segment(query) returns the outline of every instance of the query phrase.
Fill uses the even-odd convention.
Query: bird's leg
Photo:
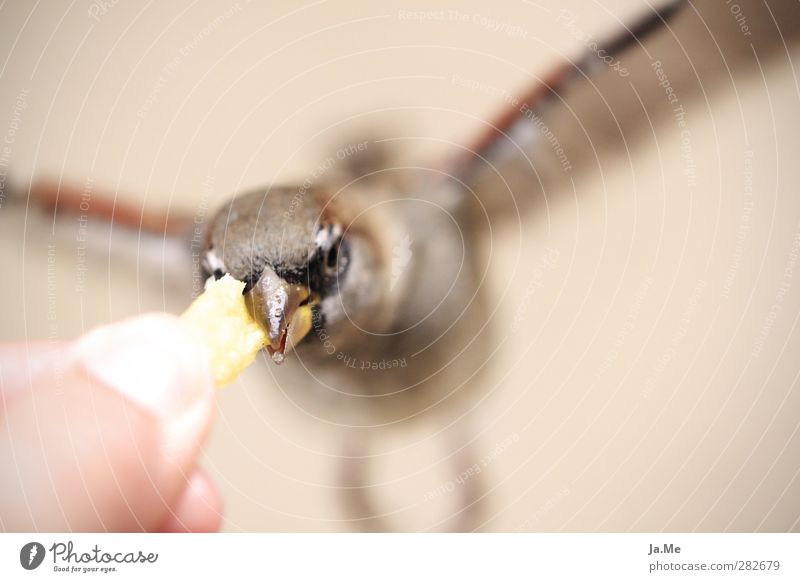
[[[454,490],[455,504],[449,504],[448,515],[443,514],[436,528],[443,531],[466,532],[478,530],[485,519],[487,492],[478,449],[473,441],[474,435],[472,423],[460,422],[447,439],[446,452],[453,451],[446,465],[450,478],[448,482],[457,484]],[[342,503],[347,521],[351,523],[354,530],[364,532],[382,532],[399,530],[398,524],[391,524],[379,506],[379,492],[370,480],[370,468],[375,466],[374,458],[370,454],[370,440],[360,432],[348,431],[344,437],[339,469],[339,482]]]
[[[368,482],[371,459],[368,455],[370,448],[362,434],[357,434],[353,431],[346,431],[343,442],[342,453],[339,468],[339,478],[342,504],[348,521],[352,524],[354,530],[365,532],[378,532],[387,531],[387,525],[375,507],[372,487]]]
[[[468,422],[460,422],[456,427],[454,436],[450,439],[455,452],[452,457],[451,465],[455,472],[457,481],[461,484],[456,490],[459,497],[457,504],[458,508],[451,521],[452,525],[446,529],[458,532],[472,532],[479,528],[485,516],[486,497],[487,493],[479,453],[475,445],[473,426]]]

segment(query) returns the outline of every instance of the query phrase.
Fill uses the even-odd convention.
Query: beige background
[[[763,74],[738,80],[736,92],[709,94],[710,114],[691,127],[699,196],[686,198],[677,130],[671,125],[635,149],[632,165],[604,168],[605,182],[584,182],[525,223],[522,242],[509,235],[495,251],[491,284],[500,307],[499,334],[510,339],[495,361],[475,434],[491,493],[485,530],[742,530],[800,530],[800,357],[800,267],[791,263],[800,243],[798,49],[791,47],[763,65]],[[115,4],[3,2],[0,10],[0,135],[10,128],[20,91],[27,90],[11,145],[10,173],[20,181],[32,175],[58,177],[115,194],[147,208],[201,214],[244,187],[304,178],[342,135],[358,127],[377,127],[381,135],[427,137],[407,149],[408,159],[435,160],[442,140],[465,141],[503,105],[498,95],[453,84],[454,73],[516,95],[560,58],[580,54],[579,43],[554,22],[562,5],[574,11],[587,34],[602,35],[641,10],[638,0],[603,2],[401,2],[139,3],[122,0]],[[328,429],[296,409],[265,366],[253,366],[236,385],[219,393],[219,417],[202,461],[222,486],[226,530],[349,530],[335,495],[337,451]],[[76,291],[76,225],[5,204],[0,210],[0,259],[6,279],[0,304],[0,340],[70,338],[95,325],[150,310],[180,311],[188,301],[184,265],[169,262],[167,279],[140,260],[135,232],[110,250],[102,227],[92,224],[85,287]],[[373,475],[377,496],[401,529],[433,529],[454,507],[452,495],[426,501],[424,494],[450,480],[436,439],[402,434],[384,444]],[[408,19],[402,10],[456,10],[462,18]],[[744,159],[752,152],[752,196],[748,193]],[[559,253],[551,267],[539,267],[549,248]],[[751,227],[737,248],[737,231],[746,221]],[[482,17],[508,25],[497,32]],[[49,270],[47,244],[56,244]]]

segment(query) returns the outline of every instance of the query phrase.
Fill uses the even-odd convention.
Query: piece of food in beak
[[[208,357],[214,378],[218,385],[223,385],[231,381],[249,365],[253,362],[257,354],[269,341],[264,329],[251,316],[243,295],[245,284],[227,275],[218,280],[211,278],[207,281],[204,293],[197,297],[181,317],[200,337],[208,349]]]
[[[282,279],[271,269],[266,267],[259,279],[246,295],[246,302],[253,320],[261,322],[267,333],[266,347],[274,362],[278,364],[283,362],[286,352],[302,340],[312,328],[312,310],[315,300],[304,285],[291,284]]]

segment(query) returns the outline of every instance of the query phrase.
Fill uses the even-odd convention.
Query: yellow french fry
[[[245,284],[228,275],[218,280],[208,279],[205,290],[182,315],[181,319],[193,329],[206,345],[211,369],[215,380],[219,386],[229,383],[253,362],[258,352],[266,345],[267,335],[261,326],[251,317],[242,294]]]

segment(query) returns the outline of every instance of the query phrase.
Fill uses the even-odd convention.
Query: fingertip
[[[186,488],[179,498],[170,515],[159,530],[165,533],[210,533],[219,531],[222,518],[222,503],[218,488],[209,475],[201,469],[197,469],[192,475]]]
[[[193,474],[200,448],[208,433],[213,418],[215,391],[204,353],[177,317],[160,314],[142,316],[93,330],[64,348],[63,362],[58,366],[45,366],[28,381],[29,388],[7,405],[3,419],[6,430],[0,432],[0,468],[14,468],[14,478],[0,479],[0,513],[4,527],[14,530],[139,531],[157,528],[186,491],[192,491],[191,499],[205,499],[205,506],[220,507],[217,493],[210,481],[197,481],[187,490],[187,476]],[[218,510],[216,520],[207,517],[191,526],[210,530],[219,524]],[[23,498],[28,502],[24,508],[19,502]],[[52,359],[49,355],[41,354],[42,359]]]
[[[147,314],[93,330],[78,340],[74,347],[74,353],[89,373],[108,387],[112,388],[149,411],[167,420],[195,407],[200,402],[213,400],[214,394],[213,379],[202,347],[177,317],[165,314]]]

